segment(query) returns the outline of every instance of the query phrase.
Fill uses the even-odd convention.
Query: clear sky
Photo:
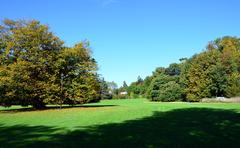
[[[162,66],[166,67],[171,63],[176,62],[183,57],[189,57],[196,53],[201,52],[209,41],[214,40],[215,38],[227,35],[236,36],[240,36],[240,0],[0,0],[0,19],[8,18],[13,19],[35,19],[39,20],[44,24],[48,24],[53,32],[65,41],[66,45],[71,46],[80,41],[86,39],[90,41],[94,56],[98,62],[99,68],[99,73],[103,75],[107,81],[116,81],[120,86],[125,79],[129,83],[136,80],[138,75],[144,77],[151,74],[156,67]]]

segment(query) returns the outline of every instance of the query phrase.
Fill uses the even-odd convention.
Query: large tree
[[[58,55],[57,60],[54,65],[55,67],[55,75],[53,79],[57,89],[55,89],[56,94],[54,94],[53,98],[53,102],[59,102],[60,104],[64,103],[73,104],[79,104],[89,102],[96,101],[100,99],[100,84],[97,73],[96,74],[97,66],[96,62],[91,56],[91,52],[89,48],[89,42],[82,42],[77,44],[71,48],[64,48]],[[55,101],[55,99],[58,100],[60,101]]]
[[[40,24],[40,22],[35,20],[29,21],[19,20],[21,21],[5,20],[0,27],[0,93],[0,105],[9,106],[13,104],[27,105],[31,105],[36,108],[43,108],[48,103],[60,104],[65,103],[69,103],[73,104],[80,103],[89,102],[89,98],[93,99],[98,97],[98,84],[96,74],[96,62],[91,56],[90,51],[87,45],[89,44],[81,43],[76,45],[72,48],[63,47],[63,41],[61,40],[51,32],[49,30],[48,26]]]
[[[209,97],[223,96],[227,97],[238,96],[240,91],[239,90],[240,85],[238,81],[238,76],[240,72],[240,39],[233,37],[224,37],[209,43],[207,47],[207,50],[201,53],[194,56],[189,60],[185,64],[183,72],[181,75],[181,79],[186,89],[185,89],[187,100],[192,101],[198,101],[202,98]]]

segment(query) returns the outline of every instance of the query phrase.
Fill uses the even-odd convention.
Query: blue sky
[[[90,41],[93,54],[99,65],[99,72],[109,81],[116,81],[120,86],[125,79],[129,83],[136,80],[138,75],[144,78],[145,76],[150,75],[155,68],[161,66],[167,66],[171,63],[176,62],[183,57],[189,57],[204,50],[207,42],[226,35],[236,36],[240,36],[240,8],[240,0],[40,0],[1,0],[0,19],[8,18],[13,19],[35,19],[39,20],[44,24],[48,24],[53,32],[65,41],[66,45],[71,46],[80,41],[86,39]]]

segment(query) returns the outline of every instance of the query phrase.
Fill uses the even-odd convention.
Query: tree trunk
[[[64,76],[62,72],[61,74],[61,78],[60,85],[60,94],[61,92],[60,101],[60,109],[62,109],[63,99],[63,80]]]
[[[45,109],[46,108],[46,104],[41,101],[35,101],[32,105],[34,109]]]

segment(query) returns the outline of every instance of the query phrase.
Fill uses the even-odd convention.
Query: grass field
[[[17,106],[9,108],[0,108],[0,147],[92,147],[167,147],[239,147],[240,143],[240,104],[224,103],[156,103],[150,102],[144,99],[134,99],[130,100],[106,100],[99,103],[91,104],[87,104],[82,106],[72,107],[65,106],[63,110],[50,106],[49,109],[41,111],[33,111],[28,108],[21,108]]]

